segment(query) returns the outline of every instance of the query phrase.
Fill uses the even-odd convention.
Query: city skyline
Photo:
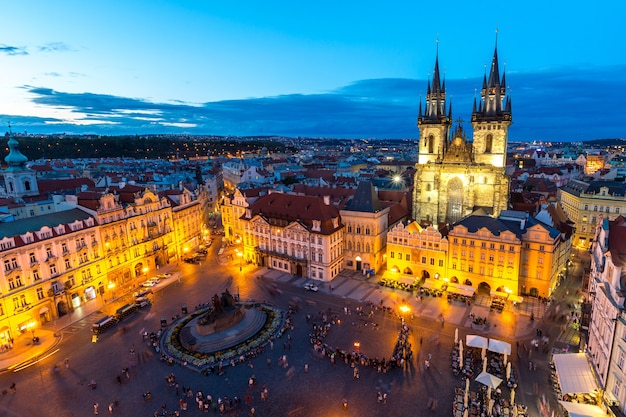
[[[514,111],[509,140],[574,141],[625,137],[619,114],[625,105],[620,92],[626,91],[626,57],[619,52],[626,42],[618,24],[626,5],[602,2],[591,8],[567,8],[533,1],[521,7],[502,5],[486,11],[461,2],[447,3],[446,13],[403,1],[392,10],[378,9],[373,2],[317,3],[315,7],[278,2],[208,5],[198,1],[149,3],[143,0],[127,4],[117,1],[96,5],[72,1],[60,7],[36,0],[5,5],[4,39],[0,41],[0,64],[3,68],[0,84],[0,122],[18,132],[40,133],[159,134],[272,135],[351,138],[417,138],[416,118],[437,54],[455,119],[462,118],[468,128],[472,103],[497,42],[501,72],[504,68]]]

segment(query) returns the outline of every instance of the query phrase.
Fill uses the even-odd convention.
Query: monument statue
[[[243,316],[243,308],[238,306],[232,294],[227,289],[222,293],[221,297],[216,293],[212,298],[212,308],[198,320],[197,324],[202,327],[210,326],[213,330],[226,328],[239,322]],[[202,331],[206,334],[209,330],[208,328]]]

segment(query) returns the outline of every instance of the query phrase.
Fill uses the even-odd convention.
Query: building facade
[[[567,216],[574,224],[575,229],[572,244],[578,248],[587,249],[591,247],[596,230],[597,221],[601,215],[605,219],[614,219],[626,212],[626,183],[611,181],[588,181],[574,180],[558,190],[558,198]]]
[[[445,84],[440,77],[438,59],[436,59],[432,82],[428,86],[424,111],[420,102],[418,117],[420,136],[414,184],[413,203],[413,218],[421,224],[450,224],[480,208],[497,217],[501,211],[507,209],[509,188],[509,179],[505,172],[508,130],[512,122],[511,102],[506,93],[505,76],[500,77],[496,48],[493,56],[488,78],[484,77],[479,104],[475,100],[471,120],[474,133],[472,142],[468,141],[460,120],[455,131],[451,132],[452,118],[451,103],[448,109]]]
[[[385,260],[388,225],[390,208],[383,206],[372,183],[368,181],[361,181],[353,197],[340,212],[342,222],[345,224],[344,239],[344,257],[345,263],[344,268],[369,274],[376,273],[383,268]]]
[[[323,281],[331,281],[344,267],[344,227],[337,208],[316,197],[276,193],[270,193],[259,198],[247,208],[242,220],[244,224],[243,247],[243,260],[295,275]]]
[[[589,286],[589,292],[592,309],[588,335],[587,354],[600,384],[601,388],[610,392],[617,391],[619,397],[623,396],[616,387],[606,387],[610,377],[609,369],[613,361],[619,368],[623,368],[624,351],[614,351],[614,342],[617,326],[624,327],[618,323],[623,312],[626,289],[624,278],[626,271],[623,258],[626,254],[626,219],[619,215],[614,221],[602,217],[598,219],[595,236],[591,249],[591,260]],[[613,378],[611,383],[616,384],[621,381],[617,378]]]

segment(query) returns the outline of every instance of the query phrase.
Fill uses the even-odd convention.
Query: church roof
[[[72,223],[78,220],[84,220],[93,217],[80,209],[76,208],[76,209],[67,210],[8,222],[2,224],[0,228],[0,239],[7,237],[12,237],[30,232],[39,231],[42,227],[47,226],[52,228],[58,225]],[[18,243],[16,238],[16,244]]]
[[[375,213],[383,209],[375,189],[371,181],[361,181],[359,184],[355,193],[351,200],[345,206],[344,210],[362,212]]]

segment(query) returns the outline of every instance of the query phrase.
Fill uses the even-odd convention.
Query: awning
[[[506,292],[497,291],[495,290],[491,290],[490,292],[490,296],[500,297],[505,299],[509,297],[510,294]]]
[[[42,314],[43,314],[47,313],[49,310],[50,309],[46,306],[42,307],[39,311],[40,316]]]
[[[483,348],[487,348],[488,346],[488,339],[484,337],[476,335],[467,335],[466,338],[466,345],[470,347]]]
[[[440,290],[444,283],[444,281],[440,280],[430,279],[426,279],[423,285],[422,284],[422,288],[429,289]]]
[[[497,353],[510,355],[511,353],[511,345],[508,343],[500,340],[494,339],[489,339],[488,350]]]
[[[473,296],[475,292],[475,290],[473,287],[465,285],[457,284],[449,283],[447,289],[448,293],[453,293],[458,294],[469,297]]]
[[[513,302],[520,303],[524,301],[523,297],[517,295],[511,294],[510,293],[509,300]]]
[[[553,358],[562,394],[568,394],[589,393],[599,388],[598,387],[585,353],[567,353],[565,354],[554,354]]]
[[[0,328],[0,332],[3,332],[9,330],[9,327],[7,326],[2,326],[4,327]]]
[[[607,413],[600,407],[596,405],[583,404],[564,401],[558,401],[568,412],[571,417],[606,417]]]

